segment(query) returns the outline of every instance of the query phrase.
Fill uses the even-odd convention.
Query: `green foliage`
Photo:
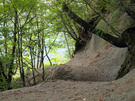
[[[12,69],[12,78],[16,78],[21,75],[22,69],[24,69],[24,74],[27,74],[27,72],[31,71],[32,66],[32,62],[34,67],[35,68],[41,64],[41,51],[43,47],[44,66],[48,66],[50,65],[45,58],[47,53],[53,65],[63,64],[69,60],[69,54],[65,53],[66,51],[67,53],[67,47],[63,32],[67,32],[66,31],[65,27],[63,27],[62,20],[59,14],[63,14],[61,9],[63,1],[64,0],[59,0],[59,2],[55,0],[54,1],[50,0],[3,0],[6,2],[0,1],[0,55],[2,62],[4,72],[8,78],[10,69]],[[0,83],[2,86],[2,90],[7,90],[10,85],[11,88],[15,88],[22,87],[22,83],[16,83],[14,80],[8,85],[4,77],[3,79],[1,74],[0,76],[2,79],[2,83]],[[81,4],[81,0],[77,7],[75,7],[75,3],[71,4],[71,7],[76,10],[77,10],[78,14],[82,14],[85,8],[82,10],[80,4],[84,5],[85,4]],[[76,42],[72,40],[69,34],[67,37],[71,51],[74,49],[74,44]],[[65,49],[64,53],[60,54],[60,49]],[[14,53],[13,48],[16,48]],[[45,48],[46,46],[47,51],[46,53]],[[71,22],[71,23],[73,27],[73,22]],[[79,9],[81,12],[78,12]],[[67,3],[70,1],[66,1]],[[38,60],[39,58],[39,62],[38,64]],[[12,65],[12,61],[13,59],[13,63]],[[15,35],[16,32],[16,37]],[[52,56],[50,55],[53,54]],[[14,46],[15,43],[15,47]]]
[[[0,92],[3,91],[8,90],[8,86],[9,86],[6,80],[2,74],[0,77]]]
[[[56,53],[54,58],[51,58],[51,59],[53,63],[53,65],[59,65],[67,62],[68,60],[67,59],[62,57],[58,52],[57,55]]]
[[[109,2],[107,6],[106,7],[107,11],[108,10],[114,11],[121,8],[121,2],[125,0],[110,0],[112,1],[107,1]]]
[[[18,82],[17,83],[15,79],[15,81],[13,80],[10,86],[11,86],[12,89],[22,88],[23,87],[22,83]]]

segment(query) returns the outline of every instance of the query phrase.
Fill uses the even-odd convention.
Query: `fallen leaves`
[[[86,98],[84,98],[83,101],[86,101]]]
[[[83,95],[80,95],[76,97],[72,100],[76,100],[83,99],[81,100],[86,101],[86,98],[83,98]]]
[[[98,101],[104,101],[100,99],[99,99]]]
[[[97,88],[97,87],[93,89],[95,90],[100,90]]]
[[[113,80],[110,82],[114,83],[117,81]]]
[[[1,97],[1,99],[6,99],[3,97]]]
[[[74,100],[82,99],[83,97],[84,96],[80,95],[76,97],[75,96]]]

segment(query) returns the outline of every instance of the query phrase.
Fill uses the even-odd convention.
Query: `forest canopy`
[[[67,32],[67,30],[63,27],[64,23],[62,23],[62,21],[59,10],[60,7],[57,7],[55,2],[51,1],[39,0],[0,0],[0,85],[0,89],[4,89],[4,90],[12,88],[10,86],[13,76],[19,73],[23,82],[25,82],[24,76],[28,72],[32,70],[32,71],[36,68],[42,68],[46,66],[52,65],[56,65],[64,63],[68,61],[72,56],[72,52],[74,49],[74,42],[75,42]]]

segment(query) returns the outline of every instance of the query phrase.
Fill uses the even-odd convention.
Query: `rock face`
[[[54,68],[56,69],[52,69],[51,73],[52,79],[62,79],[67,80],[67,79],[71,80],[84,81],[107,81],[114,80],[116,77],[120,68],[124,61],[127,54],[127,48],[118,48],[114,46],[113,46],[108,43],[104,41],[100,38],[98,36],[94,35],[91,40],[91,41],[87,43],[86,48],[85,46],[84,50],[79,51],[75,56],[75,57],[68,62],[66,64],[55,67]]]
[[[127,48],[118,48],[112,45],[111,45],[97,36],[95,35],[93,35],[91,40],[89,41],[91,42],[87,42],[86,47],[82,49],[79,51],[78,52],[73,59],[72,59],[67,63],[66,64],[67,66],[72,68],[72,70],[71,74],[74,75],[74,79],[76,80],[89,81],[105,81],[114,80],[116,77],[120,68],[124,61],[128,53],[127,52]],[[108,14],[107,18],[106,18],[109,23],[118,31],[121,33],[126,29],[131,26],[134,22],[125,12],[119,11],[119,13],[115,14],[112,13]],[[113,34],[113,32],[107,24],[102,20],[101,20],[97,26],[97,28],[102,29],[102,30],[111,34]],[[113,23],[114,22],[116,23]]]
[[[54,66],[48,67],[47,72],[48,77],[47,80],[50,79],[61,79],[68,80],[93,81],[107,81],[114,80],[116,77],[120,68],[124,61],[127,54],[127,48],[118,48],[112,45],[111,45],[99,37],[95,35],[93,35],[91,40],[87,42],[85,48],[81,49],[76,53],[75,57],[65,64],[63,65],[58,66]],[[109,23],[118,31],[121,33],[122,32],[133,24],[133,20],[125,13],[123,12],[118,13],[120,14],[115,15],[110,13],[106,18]],[[107,24],[102,20],[101,20],[97,26],[99,28],[105,31],[106,32],[110,32],[110,34],[112,34],[111,30]],[[41,74],[37,79],[37,83],[40,79],[41,82]],[[113,22],[112,20],[113,17]]]
[[[125,59],[127,53],[127,49],[125,48],[118,48],[107,43],[104,46],[102,42],[103,41],[98,36],[94,36],[90,42],[87,45],[84,50],[79,53],[75,54],[77,55],[67,63],[66,64],[67,66],[72,68],[72,75],[74,75],[74,79],[76,80],[89,81],[105,81],[114,80],[116,78],[118,71],[123,63],[123,62]]]
[[[103,40],[101,39],[97,36],[93,36],[91,41],[87,43],[87,44],[84,50],[81,51],[76,54],[75,57],[65,64],[57,66],[51,66],[45,69],[46,73],[44,74],[47,74],[45,78],[47,79],[45,80],[55,80],[59,79],[66,80],[85,81],[110,81],[115,79],[121,66],[123,63],[127,54],[127,48],[118,48],[109,44],[110,43],[103,43]],[[30,82],[26,82],[28,86],[33,85],[33,83],[32,76],[30,76],[28,75],[27,81],[31,81]],[[41,82],[42,82],[42,75],[39,75],[39,72],[36,77],[36,80],[37,84]],[[42,70],[39,70],[40,73],[42,73]]]
[[[86,44],[85,48],[81,49],[76,53],[75,57],[65,64],[63,65],[58,66],[54,66],[48,67],[47,73],[48,77],[47,79],[58,79],[71,80],[90,81],[107,81],[114,80],[116,77],[120,68],[124,61],[127,54],[127,48],[118,48],[112,45],[111,45],[97,36],[96,35],[92,35],[92,39],[86,43]],[[126,29],[132,26],[134,22],[134,20],[126,13],[125,12],[116,10],[116,12],[110,12],[106,18],[107,22],[113,27],[120,33],[121,33]],[[98,22],[97,28],[102,29],[102,30],[111,34],[113,34],[113,32],[109,26],[101,19],[102,20]],[[39,81],[40,76],[37,81]]]

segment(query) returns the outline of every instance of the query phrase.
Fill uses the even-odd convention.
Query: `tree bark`
[[[121,69],[120,69],[116,78],[117,79],[121,78],[122,77],[132,70],[133,69],[135,68],[135,29],[134,31],[135,27],[131,28],[130,28],[125,31],[123,35],[123,38],[126,42],[128,46],[128,52],[129,52],[124,62],[121,67]]]
[[[1,59],[0,60],[0,92],[5,90],[6,89],[7,90],[9,86],[7,83],[7,79],[8,79],[4,71],[4,67],[3,67]],[[5,83],[5,84],[4,85],[4,83]]]
[[[3,34],[4,32],[4,37],[5,41],[4,39],[5,42],[4,43],[5,51],[5,55],[7,55],[7,33],[5,29],[4,30]],[[4,22],[3,26],[6,27],[6,22],[8,21],[4,20]],[[3,0],[3,4],[4,6],[3,7],[5,8],[5,0]],[[6,11],[4,9],[4,15],[7,15],[5,13]]]
[[[12,75],[14,74],[13,71],[14,58],[15,56],[16,45],[17,37],[16,39],[17,31],[18,26],[17,28],[18,24],[18,13],[16,9],[15,8],[15,13],[14,22],[14,26],[13,39],[14,39],[13,44],[11,58],[11,62],[9,66],[8,79],[8,84],[10,84],[12,80]],[[10,90],[10,87],[9,88]]]
[[[37,34],[38,34],[37,38],[38,36],[38,46],[37,59],[37,68],[39,68],[40,53],[41,51],[40,52],[41,47],[40,42],[39,30]],[[37,29],[39,29],[39,27],[38,18],[36,16],[37,25]]]
[[[134,20],[135,20],[135,0],[131,0],[130,3],[131,4],[126,5],[128,4],[125,5],[121,0],[120,3],[125,12],[127,12],[128,15]]]
[[[53,65],[50,58],[48,54],[50,53],[46,51],[48,50],[47,49],[45,45],[45,53],[50,64],[51,67]]]
[[[118,73],[118,75],[116,79],[120,78],[127,74],[130,71],[135,68],[135,27],[129,28],[124,31],[121,35],[120,37],[115,37],[107,33],[106,33],[99,29],[95,28],[91,25],[78,16],[68,8],[66,4],[64,2],[63,7],[63,11],[67,13],[69,17],[79,24],[83,27],[88,30],[94,34],[95,34],[104,39],[110,43],[116,46],[121,48],[128,47],[128,51],[129,53],[126,58]],[[134,19],[135,12],[128,9],[126,9],[126,11],[130,17],[131,16]]]
[[[45,75],[44,64],[44,35],[42,35],[42,42],[41,55],[41,63],[43,71],[43,73],[42,78],[44,82],[45,78],[44,79]]]
[[[64,31],[64,35],[67,46],[70,59],[72,58],[72,57],[69,46],[66,34]]]
[[[118,38],[111,35],[102,31],[103,30],[97,29],[85,21],[73,12],[69,9],[65,3],[63,5],[63,11],[67,13],[69,17],[79,24],[83,27],[85,27],[83,28],[91,32],[92,32],[92,33],[97,35],[110,43],[118,47],[122,48],[127,47],[127,46],[124,40],[120,37]]]
[[[21,33],[21,39],[20,37],[21,41],[20,39],[21,43],[21,47],[19,48],[21,48],[20,52],[21,58],[21,77],[23,82],[23,86],[25,86],[25,77],[23,64],[23,51],[22,44],[23,44],[22,40],[23,36],[22,38],[22,31]]]
[[[33,58],[33,52],[32,45],[30,44],[30,48],[29,46],[30,50],[31,62],[32,70],[33,80],[33,84],[36,85],[35,73],[34,69]],[[32,34],[30,37],[30,42],[31,44],[32,42],[31,43]]]
[[[63,15],[62,17],[62,13],[60,16],[62,20],[63,25],[72,38],[77,41],[78,39],[77,35],[70,24],[68,20],[68,19],[65,21]],[[66,23],[65,23],[67,20],[68,24]]]

